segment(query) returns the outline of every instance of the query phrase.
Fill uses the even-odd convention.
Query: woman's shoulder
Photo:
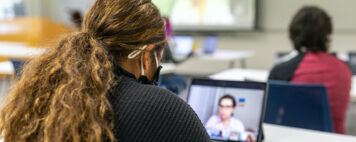
[[[202,138],[204,142],[209,138],[205,131],[205,129],[197,116],[190,106],[183,100],[173,93],[165,89],[156,86],[133,83],[134,88],[129,87],[129,89],[125,88],[119,88],[118,92],[114,95],[118,96],[112,104],[115,115],[116,127],[119,139],[125,140],[127,136],[122,135],[125,133],[135,133],[142,134],[142,140],[144,137],[146,141],[155,141],[156,136],[161,138],[159,141],[167,141],[170,139],[176,139],[180,141],[197,141]],[[123,86],[129,85],[133,82],[128,82]]]
[[[135,103],[143,104],[151,106],[158,106],[163,105],[166,103],[171,102],[169,103],[175,102],[180,104],[184,104],[185,102],[172,92],[166,89],[157,86],[151,85],[142,84],[134,80],[132,80],[122,79],[114,89],[112,96],[109,100],[111,100],[112,103],[117,104],[115,103],[126,104],[126,103],[137,104]]]
[[[160,114],[169,113],[176,113],[174,114],[182,113],[182,115],[189,114],[195,114],[191,107],[182,99],[172,92],[166,89],[156,86],[152,85],[148,85],[142,84],[132,80],[122,80],[119,85],[115,89],[115,90],[109,99],[115,109],[117,106],[118,110],[126,106],[136,106],[130,109],[136,109],[133,111],[138,112],[142,111],[142,113],[150,112],[151,114],[156,113],[162,113]]]

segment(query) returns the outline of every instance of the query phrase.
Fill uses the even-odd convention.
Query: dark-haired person
[[[195,113],[185,102],[169,91],[155,86],[159,72],[161,59],[165,40],[165,24],[157,9],[150,0],[97,0],[86,15],[84,19],[81,32],[73,34],[63,39],[56,47],[27,64],[23,71],[22,77],[11,92],[9,101],[1,113],[0,120],[0,133],[4,140],[10,142],[18,141],[71,142],[95,142],[110,141],[129,142],[142,141],[167,142],[177,141],[182,142],[187,141],[191,142],[211,141],[203,125]]]
[[[337,133],[345,133],[345,125],[346,113],[349,105],[351,84],[351,72],[347,64],[337,58],[333,55],[328,53],[330,42],[330,36],[332,32],[332,21],[328,14],[320,8],[312,6],[308,6],[299,10],[299,11],[294,17],[289,28],[289,36],[293,43],[294,47],[298,52],[297,56],[289,60],[274,67],[269,76],[269,80],[280,80],[298,83],[303,83],[322,84],[327,87],[328,97],[332,115],[334,130]]]
[[[214,137],[219,137],[226,138],[235,137],[239,134],[245,132],[245,128],[242,122],[238,119],[232,116],[236,106],[236,102],[234,97],[230,95],[225,95],[219,99],[219,116],[215,115],[211,117],[210,117],[205,126],[208,131],[209,134]]]
[[[71,20],[75,27],[79,29],[81,29],[82,24],[83,20],[81,12],[79,10],[75,10],[71,12]]]

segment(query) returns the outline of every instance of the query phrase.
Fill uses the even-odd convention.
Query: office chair
[[[353,75],[356,75],[356,52],[351,52],[347,55],[349,56],[349,60],[348,63],[352,72]]]
[[[286,82],[280,81],[269,81],[269,87],[265,117],[265,122],[268,123],[286,126],[309,129],[327,132],[333,132],[333,126],[330,111],[327,95],[327,91],[325,87],[321,85],[294,84]]]
[[[21,76],[21,71],[25,63],[25,61],[19,60],[11,60],[12,63],[14,67],[15,71],[15,76],[20,78]]]

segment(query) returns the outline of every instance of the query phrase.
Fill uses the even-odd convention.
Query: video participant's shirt
[[[232,117],[231,116],[230,121],[227,127],[224,127],[223,123],[220,118],[220,117],[215,115],[215,116],[210,117],[210,118],[206,124],[205,126],[210,136],[215,137],[220,137],[226,139],[230,139],[228,138],[235,136],[233,135],[238,135],[245,132],[245,128],[243,124],[239,119]]]

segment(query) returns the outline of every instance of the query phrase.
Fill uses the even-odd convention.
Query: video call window
[[[207,85],[195,85],[193,84],[190,88],[188,99],[188,103],[193,109],[201,120],[211,138],[217,140],[244,141],[256,141],[258,136],[263,102],[264,96],[264,89],[254,89],[242,87],[243,88],[229,87],[223,87]]]

